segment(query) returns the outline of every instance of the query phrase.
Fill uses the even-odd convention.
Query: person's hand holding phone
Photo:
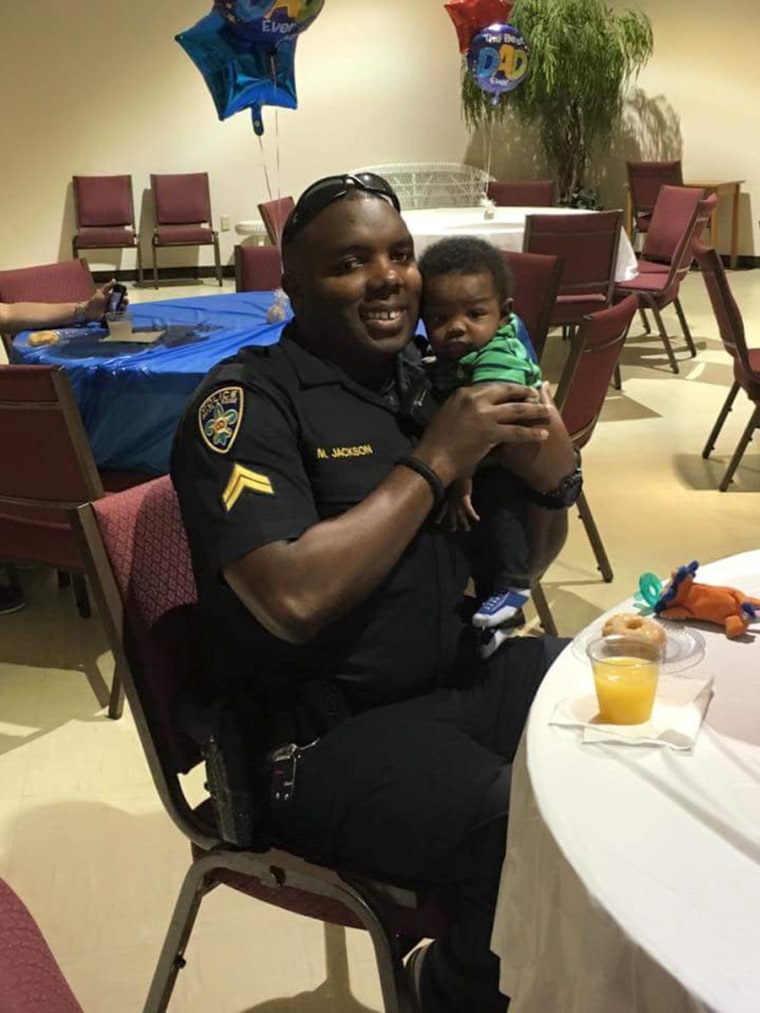
[[[105,318],[107,313],[124,311],[128,305],[127,289],[124,285],[112,280],[92,295],[85,306],[85,312],[89,321],[97,321],[105,326]]]

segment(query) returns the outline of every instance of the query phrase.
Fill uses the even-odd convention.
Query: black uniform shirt
[[[395,389],[381,396],[355,383],[334,366],[313,356],[294,340],[293,324],[277,346],[247,348],[209,373],[184,414],[176,437],[171,469],[190,543],[200,600],[213,695],[225,695],[243,688],[286,700],[295,682],[314,677],[335,679],[352,710],[405,698],[431,688],[452,666],[461,627],[459,608],[469,573],[462,541],[427,522],[380,586],[364,601],[305,645],[292,645],[273,636],[258,623],[220,575],[227,565],[264,544],[297,538],[310,527],[359,503],[392,471],[394,459],[412,448],[417,434],[399,407],[399,388],[420,376],[419,359],[411,345],[399,358]]]

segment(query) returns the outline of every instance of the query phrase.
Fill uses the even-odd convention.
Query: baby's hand
[[[481,520],[474,508],[471,500],[472,486],[472,480],[469,475],[455,480],[448,488],[446,494],[446,501],[436,517],[436,523],[443,523],[448,525],[450,531],[471,531],[471,523]]]

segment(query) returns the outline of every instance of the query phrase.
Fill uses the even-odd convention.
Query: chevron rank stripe
[[[243,467],[236,463],[232,470],[231,476],[222,496],[223,503],[227,512],[232,510],[244,492],[248,491],[263,495],[274,496],[274,490],[271,480],[266,476]]]

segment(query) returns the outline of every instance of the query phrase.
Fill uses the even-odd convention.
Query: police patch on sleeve
[[[198,420],[201,436],[208,447],[216,453],[225,454],[233,447],[242,423],[244,408],[244,392],[241,386],[229,386],[218,389],[203,401],[198,410]]]

